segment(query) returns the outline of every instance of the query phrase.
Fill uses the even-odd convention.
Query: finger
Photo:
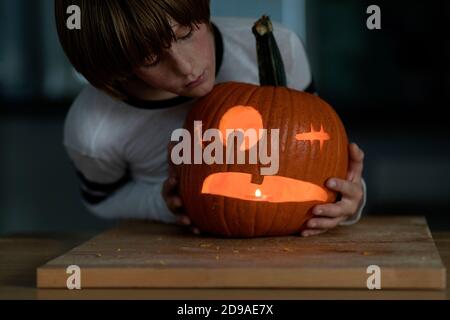
[[[352,143],[349,147],[349,166],[348,171],[347,180],[351,181],[356,182],[360,181],[362,176],[363,168],[364,152],[360,149],[358,145],[354,143]]]
[[[339,224],[340,223],[346,219],[347,219],[347,216],[339,216],[341,217],[333,218],[313,218],[308,221],[307,226],[308,228],[313,229],[331,229],[336,228]]]
[[[329,218],[350,217],[356,213],[360,205],[360,201],[352,199],[348,199],[344,198],[341,201],[334,203],[316,206],[313,211],[314,216],[318,218]]]
[[[171,162],[169,162],[169,166],[168,177],[170,178],[174,178],[175,180],[177,176],[176,172],[176,168],[175,168],[173,163]]]
[[[179,215],[177,218],[177,223],[181,225],[188,226],[192,224],[191,221],[191,220],[188,216],[184,215]]]
[[[178,191],[177,188],[178,186],[177,179],[173,177],[170,177],[164,182],[162,191],[165,198],[167,198],[171,196],[178,195]]]
[[[323,217],[336,218],[345,215],[346,209],[340,202],[336,203],[332,203],[323,205],[319,205],[314,208],[313,210],[313,214],[318,217]]]
[[[166,202],[167,206],[170,210],[176,212],[183,207],[182,201],[180,197],[172,196],[171,197],[167,197]]]
[[[349,198],[358,200],[359,199],[363,196],[363,193],[361,184],[341,179],[336,178],[332,178],[327,181],[327,187],[342,194],[343,198]]]
[[[327,232],[329,230],[323,229],[306,229],[301,232],[301,236],[306,237],[314,236],[317,235],[322,234]]]
[[[167,161],[168,159],[169,167],[169,175],[174,175],[175,173],[175,165],[172,160],[172,150],[176,144],[175,142],[170,142],[168,146]]]
[[[166,190],[170,190],[174,188],[177,184],[177,179],[174,177],[168,177],[165,181],[163,185],[163,189]]]

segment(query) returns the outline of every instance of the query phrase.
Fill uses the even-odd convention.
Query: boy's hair
[[[181,25],[193,28],[202,23],[210,24],[210,0],[55,0],[55,13],[57,30],[62,47],[75,69],[81,74],[95,87],[119,99],[123,100],[124,96],[120,89],[120,82],[132,75],[133,69],[143,64],[146,59],[160,59],[164,49],[169,48],[176,37],[170,24],[171,20],[175,21]],[[68,17],[67,8],[72,5],[77,5],[81,10],[81,29],[69,30],[66,25]]]

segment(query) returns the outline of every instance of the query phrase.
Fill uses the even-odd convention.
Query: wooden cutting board
[[[65,288],[69,276],[66,272],[68,266],[77,265],[81,270],[81,285],[83,289],[92,288],[356,288],[367,289],[367,279],[371,276],[367,272],[368,266],[377,265],[381,269],[381,289],[442,289],[446,287],[446,271],[435,245],[425,219],[421,217],[366,217],[354,226],[338,228],[320,236],[305,238],[295,236],[251,239],[226,239],[193,235],[179,226],[154,224],[143,222],[128,222],[115,229],[103,233],[41,267],[37,271],[37,284],[39,288]]]

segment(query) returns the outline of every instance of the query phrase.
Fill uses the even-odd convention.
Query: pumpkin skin
[[[259,86],[243,83],[231,82],[217,85],[210,94],[199,100],[190,112],[186,120],[185,127],[190,133],[194,144],[194,121],[202,121],[203,132],[212,128],[217,129],[224,114],[235,106],[251,106],[262,115],[263,129],[280,129],[279,154],[279,172],[275,175],[312,183],[326,191],[326,201],[317,200],[274,203],[270,202],[244,200],[226,196],[201,193],[205,179],[214,174],[226,172],[237,172],[251,174],[255,181],[268,178],[260,175],[260,166],[253,164],[182,164],[176,167],[179,177],[179,190],[187,213],[193,223],[203,232],[229,237],[242,237],[279,236],[299,233],[303,228],[306,221],[313,217],[312,208],[318,204],[335,202],[337,194],[326,188],[325,183],[330,177],[346,178],[348,164],[348,141],[345,129],[338,115],[328,104],[317,96],[283,87]],[[329,141],[300,141],[296,138],[297,134],[320,131],[322,127],[329,134]],[[224,155],[226,146],[223,146]],[[248,160],[248,149],[246,153]]]

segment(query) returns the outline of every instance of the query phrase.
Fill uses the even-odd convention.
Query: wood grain
[[[66,288],[66,268],[71,265],[79,265],[82,271],[81,281],[83,289],[94,288],[344,288],[365,289],[368,276],[366,270],[369,265],[379,265],[382,273],[381,283],[382,289],[442,289],[446,287],[446,271],[432,238],[425,219],[420,217],[368,217],[351,227],[341,227],[318,237],[304,238],[295,236],[287,237],[247,239],[226,239],[192,235],[180,227],[139,222],[130,222],[100,235],[37,269],[37,284],[39,288]]]

